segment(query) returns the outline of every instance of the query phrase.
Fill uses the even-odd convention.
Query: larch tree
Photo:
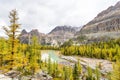
[[[120,62],[119,61],[115,61],[117,62],[113,65],[113,71],[111,77],[112,80],[120,80]]]
[[[69,73],[68,68],[69,67],[65,66],[63,68],[63,72],[64,76],[63,74],[63,80],[69,80],[70,76]]]
[[[41,62],[40,53],[38,41],[38,38],[35,36],[32,37],[32,42],[30,46],[29,44],[29,48],[28,53],[29,53],[28,58],[29,64],[28,62],[29,65],[27,67],[29,73],[30,71],[30,74],[34,75],[36,72],[40,70],[40,60]]]
[[[52,70],[52,64],[50,56],[49,55],[48,62],[48,67],[47,65],[48,74],[52,75],[53,71]]]
[[[1,69],[4,65],[3,66],[4,62],[5,56],[7,52],[5,51],[7,51],[6,48],[6,40],[4,38],[0,38],[0,67]]]
[[[10,19],[10,26],[6,27],[3,27],[3,28],[7,35],[9,40],[10,49],[9,53],[10,51],[11,59],[9,60],[11,67],[10,65],[11,68],[9,69],[12,69],[14,65],[14,56],[17,51],[17,44],[18,40],[17,39],[20,26],[19,22],[18,24],[18,18],[19,20],[18,15],[16,10],[12,10],[10,13],[9,17]]]
[[[75,63],[73,71],[73,79],[76,80],[80,80],[79,77],[79,73],[77,63]]]
[[[80,60],[78,59],[77,65],[78,69],[78,73],[81,74],[82,72],[82,65],[80,64]]]
[[[95,80],[93,76],[93,72],[91,68],[88,66],[87,69],[87,75],[86,80]]]
[[[98,66],[97,66],[95,70],[95,74],[96,78],[95,76],[96,80],[100,80],[101,74],[99,69]]]

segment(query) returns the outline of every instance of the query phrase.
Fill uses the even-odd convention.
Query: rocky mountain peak
[[[51,34],[58,31],[69,32],[75,33],[76,31],[80,30],[80,27],[76,27],[68,26],[64,25],[66,26],[57,26],[48,34]]]
[[[20,42],[23,43],[29,43],[29,39],[32,39],[33,36],[36,36],[37,37],[40,42],[42,38],[43,37],[46,35],[43,33],[41,33],[37,30],[39,29],[32,29],[30,32],[26,32],[26,31],[27,30],[23,29],[19,38]]]
[[[97,17],[99,17],[109,13],[112,11],[118,10],[119,9],[120,11],[120,1],[118,2],[113,6],[108,7],[107,9],[102,11],[102,12],[97,15]]]
[[[21,35],[27,34],[28,33],[24,28],[21,32]]]
[[[68,26],[64,25],[66,26],[57,26],[48,34],[48,38],[49,36],[50,38],[55,40],[60,43],[64,43],[65,41],[69,41],[68,40],[73,38],[76,33],[76,32],[80,30],[80,27],[76,27]]]
[[[32,29],[29,33],[29,34],[39,36],[40,34],[40,32],[36,29]]]

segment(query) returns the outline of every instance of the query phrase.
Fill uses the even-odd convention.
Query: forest
[[[92,58],[105,59],[112,61],[115,61],[120,59],[120,39],[116,39],[112,40],[108,40],[107,42],[95,42],[90,44],[86,44],[78,46],[74,46],[70,45],[71,46],[65,46],[62,48],[61,49],[61,53],[65,55],[77,55],[83,57],[88,57]]]

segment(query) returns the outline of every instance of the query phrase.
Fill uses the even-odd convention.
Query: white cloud
[[[115,3],[120,0],[0,0],[0,18],[0,24],[3,25],[9,25],[9,20],[8,15],[10,10],[15,9],[17,9],[19,13],[19,16],[20,20],[19,20],[22,25],[22,29],[24,28],[28,30],[29,31],[34,28],[39,29],[40,33],[41,32],[47,33],[56,26],[59,25],[65,25],[80,26],[85,24],[95,17],[98,13],[110,6],[115,4]]]

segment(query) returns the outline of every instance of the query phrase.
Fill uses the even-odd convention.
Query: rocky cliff
[[[94,19],[87,24],[83,26],[83,27],[80,32],[81,33],[89,34],[90,33],[106,32],[119,31],[120,29],[120,0],[116,5],[112,6],[111,6],[107,9],[98,14]]]

